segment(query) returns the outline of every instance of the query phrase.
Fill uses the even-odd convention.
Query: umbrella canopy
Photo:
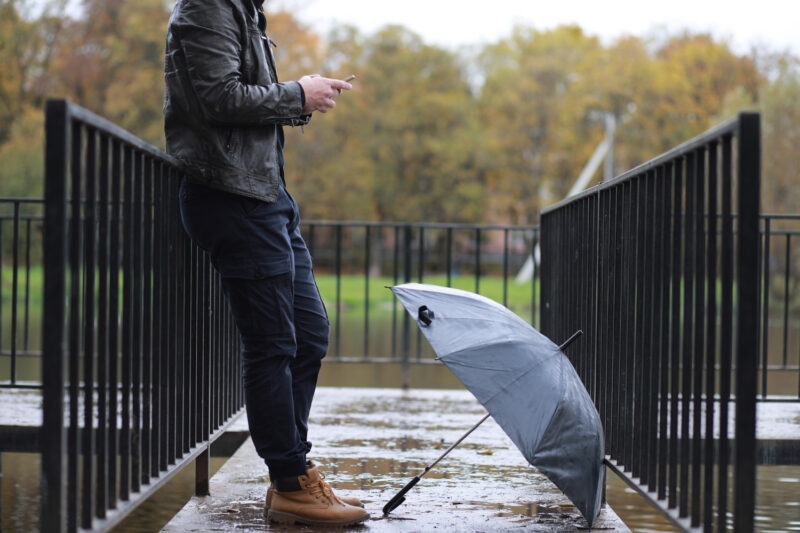
[[[465,291],[431,285],[411,283],[392,287],[394,293],[417,322],[439,358],[478,399],[530,463],[549,478],[576,506],[590,525],[599,514],[604,480],[603,472],[604,440],[600,417],[578,375],[559,347],[511,311],[490,299]]]

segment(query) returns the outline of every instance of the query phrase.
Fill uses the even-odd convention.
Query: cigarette
[[[353,74],[344,79],[343,81],[348,82],[349,82],[355,79],[356,77],[357,76]]]

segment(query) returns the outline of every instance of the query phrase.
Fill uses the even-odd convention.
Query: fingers
[[[330,111],[336,106],[335,99],[345,90],[352,90],[352,85],[342,80],[326,78],[316,74],[302,77],[299,81],[303,87],[306,98],[306,104],[303,109],[303,112],[310,113],[316,111],[323,113]]]
[[[329,79],[330,84],[331,88],[338,89],[340,93],[343,90],[351,90],[352,86],[351,84],[342,80],[333,79]]]
[[[336,101],[331,98],[330,98],[326,100],[321,105],[317,107],[317,111],[321,112],[322,113],[326,113],[336,107]]]

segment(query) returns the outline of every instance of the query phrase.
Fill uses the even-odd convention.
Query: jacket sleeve
[[[267,86],[245,84],[241,80],[241,40],[247,37],[241,35],[240,22],[231,3],[225,0],[184,0],[176,17],[172,22],[173,28],[179,32],[179,40],[186,63],[186,69],[192,87],[208,120],[227,125],[248,125],[267,124],[300,125],[308,122],[308,115],[302,116],[303,98],[302,88],[298,82],[274,83]]]

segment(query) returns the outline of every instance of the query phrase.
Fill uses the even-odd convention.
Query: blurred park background
[[[740,110],[760,110],[763,115],[763,213],[800,213],[800,59],[793,52],[756,44],[745,54],[720,37],[686,30],[655,31],[649,35],[622,35],[613,40],[602,39],[573,25],[545,29],[518,25],[501,40],[454,48],[431,44],[405,26],[389,25],[367,34],[350,25],[335,25],[321,35],[276,2],[267,2],[270,35],[277,43],[277,59],[282,81],[317,72],[335,78],[357,73],[354,92],[342,96],[334,114],[315,116],[308,128],[288,131],[288,184],[308,219],[536,224],[539,209],[563,198],[605,134],[603,113],[613,112],[617,122],[614,156],[616,173],[629,169],[702,132]],[[165,30],[173,2],[159,0],[47,0],[0,0],[0,181],[3,197],[43,196],[43,105],[47,97],[65,97],[115,122],[163,150],[163,57]]]

